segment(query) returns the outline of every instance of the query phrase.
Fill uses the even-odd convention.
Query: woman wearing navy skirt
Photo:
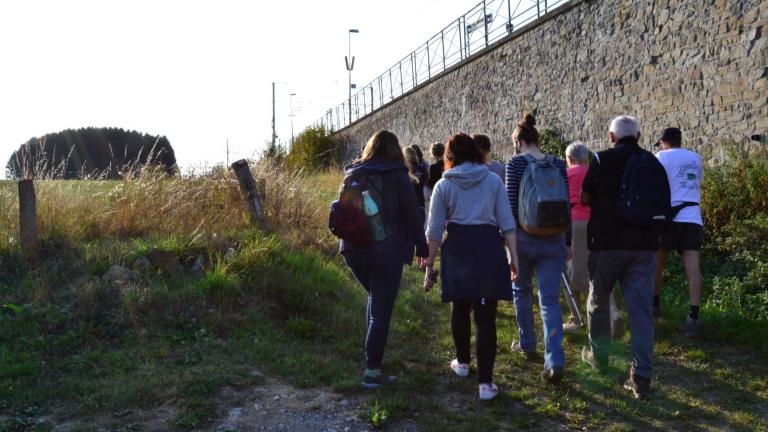
[[[516,223],[511,211],[504,186],[499,177],[490,172],[484,162],[484,155],[471,137],[462,133],[449,138],[444,156],[446,169],[441,180],[436,183],[432,196],[427,233],[429,257],[420,261],[427,270],[424,288],[429,289],[434,281],[433,264],[438,250],[441,246],[441,281],[442,301],[451,303],[451,326],[457,357],[449,365],[458,376],[465,377],[469,374],[471,325],[470,312],[474,311],[477,344],[476,353],[480,400],[491,400],[498,394],[498,388],[493,382],[492,377],[496,351],[496,309],[498,300],[512,300],[512,282],[517,274]],[[508,263],[503,241],[508,245],[511,259]],[[442,241],[447,224],[447,238]]]

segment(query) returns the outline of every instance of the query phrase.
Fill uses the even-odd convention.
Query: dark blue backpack
[[[620,217],[628,224],[644,227],[660,227],[672,221],[671,194],[667,173],[658,159],[652,153],[638,148],[629,159],[622,176],[620,186],[618,208]]]

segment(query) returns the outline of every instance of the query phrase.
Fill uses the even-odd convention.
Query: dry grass
[[[157,170],[144,170],[128,176],[123,181],[82,181],[48,180],[36,181],[38,221],[42,238],[55,236],[73,242],[103,238],[118,239],[177,236],[192,242],[213,237],[221,233],[242,230],[250,225],[249,213],[234,175],[223,168],[201,176],[169,176]],[[325,184],[318,186],[317,182],[340,182],[340,177],[336,172],[315,176],[310,180],[301,172],[289,171],[268,162],[252,164],[252,171],[257,182],[264,185],[263,198],[265,210],[270,227],[276,232],[287,235],[301,242],[319,243],[326,246],[330,244],[324,229],[328,197],[317,192],[319,187],[324,191]],[[18,234],[18,201],[15,181],[0,182],[0,248],[12,246]]]

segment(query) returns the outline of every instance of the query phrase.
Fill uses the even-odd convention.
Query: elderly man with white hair
[[[599,370],[606,370],[608,363],[608,348],[611,337],[610,295],[616,282],[620,282],[630,325],[632,353],[633,358],[629,376],[624,386],[637,398],[649,398],[652,373],[652,357],[654,341],[654,325],[652,313],[652,302],[654,289],[655,253],[659,246],[660,231],[657,227],[641,226],[627,223],[620,215],[619,200],[622,177],[631,157],[647,151],[640,148],[638,142],[640,135],[637,119],[629,116],[619,116],[611,122],[609,136],[612,147],[595,155],[582,186],[581,202],[591,207],[591,214],[587,229],[589,254],[588,269],[590,284],[588,306],[589,343],[582,351],[582,359]]]

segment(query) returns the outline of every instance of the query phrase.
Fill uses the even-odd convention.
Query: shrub
[[[717,267],[707,302],[724,311],[735,312],[751,318],[768,319],[768,240],[768,155],[768,151],[764,150],[756,153],[733,152],[724,164],[707,168],[702,186],[702,213],[705,224],[706,241],[704,254],[714,257],[711,261]]]
[[[553,155],[561,159],[565,158],[565,150],[568,144],[562,134],[562,133],[555,129],[542,129],[540,132],[539,139],[540,149],[545,153]]]
[[[332,136],[332,131],[321,125],[307,128],[300,133],[291,147],[286,159],[288,167],[295,169],[303,169],[311,171],[315,171],[328,168],[332,166],[340,163],[341,150],[335,141]]]

